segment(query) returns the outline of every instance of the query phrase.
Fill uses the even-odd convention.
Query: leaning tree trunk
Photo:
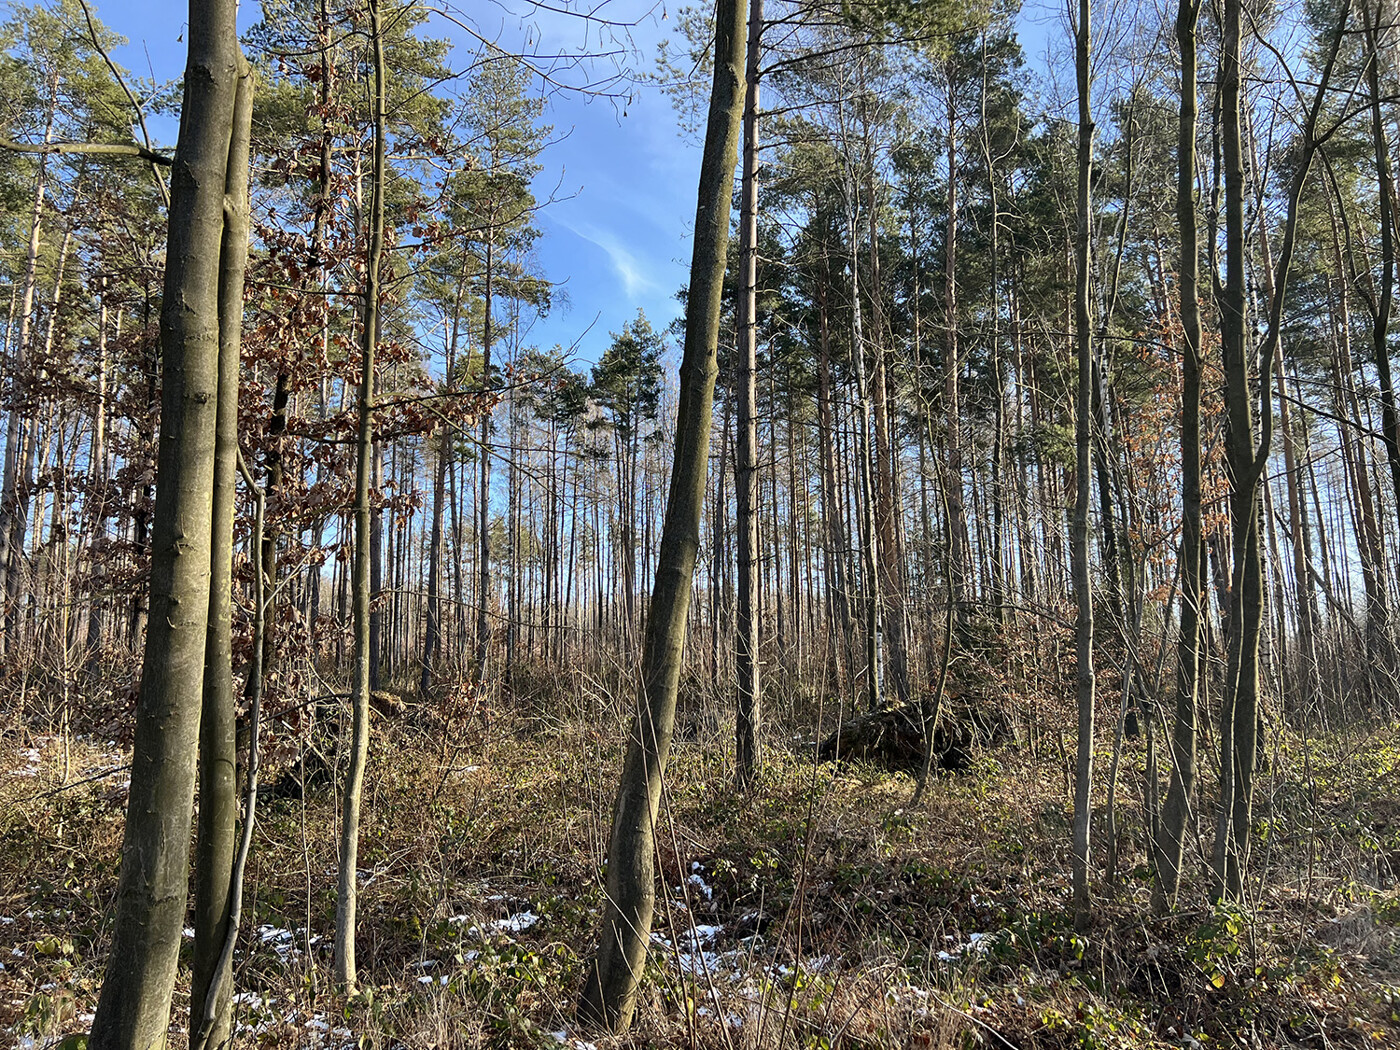
[[[370,632],[370,478],[374,446],[373,423],[374,365],[379,323],[380,268],[384,242],[385,120],[385,72],[379,0],[370,0],[368,7],[373,55],[373,146],[367,259],[364,290],[361,375],[358,412],[353,581],[354,678],[351,753],[343,797],[334,959],[334,981],[351,992],[357,983],[355,951],[358,840],[362,791],[368,752],[372,654]]]
[[[744,94],[745,31],[742,0],[716,0],[714,74],[701,168],[679,393],[672,476],[642,651],[640,696],[630,733],[614,814],[606,874],[606,907],[598,950],[586,977],[578,1012],[585,1019],[615,1032],[630,1026],[649,941],[654,902],[654,828],[674,723],[679,677],[706,484],[722,289],[728,239],[731,194]]]
[[[221,247],[225,237],[225,198],[240,65],[235,0],[208,0],[190,5],[188,63],[173,179],[161,330],[163,368],[161,426],[151,562],[150,609],[138,705],[128,810],[110,956],[90,1041],[93,1050],[141,1050],[165,1046],[188,890],[188,855],[209,615],[215,446],[219,397]]]

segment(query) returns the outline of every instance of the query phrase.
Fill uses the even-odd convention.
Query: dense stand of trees
[[[218,67],[207,97],[186,87],[174,160],[145,139],[146,110],[174,104],[168,90],[128,78],[106,59],[113,38],[78,0],[12,9],[5,31],[1,262],[9,292],[3,351],[0,625],[7,703],[67,723],[79,704],[138,710],[131,812],[159,812],[167,845],[190,823],[201,696],[198,994],[191,1031],[216,1045],[227,1038],[228,937],[235,820],[234,679],[277,738],[296,740],[338,696],[351,698],[335,979],[353,988],[357,816],[373,694],[499,701],[580,663],[616,685],[632,726],[607,871],[609,911],[582,1010],[604,1026],[626,1027],[648,940],[654,822],[679,693],[690,718],[737,708],[736,778],[761,791],[765,711],[831,696],[842,710],[912,704],[932,736],[949,676],[996,669],[1006,687],[1048,673],[1077,683],[1079,728],[1073,845],[1076,915],[1087,924],[1100,848],[1114,877],[1120,734],[1138,730],[1146,750],[1145,806],[1163,910],[1188,890],[1245,897],[1260,737],[1280,718],[1328,722],[1396,711],[1400,429],[1390,356],[1398,225],[1390,147],[1400,125],[1394,13],[1376,0],[1312,4],[1299,27],[1231,0],[1214,9],[1182,0],[1173,26],[1080,2],[1072,20],[1074,100],[1036,101],[1010,7],[721,1],[714,22],[693,13],[678,20],[710,106],[685,323],[659,331],[642,313],[582,356],[532,344],[532,323],[555,306],[555,275],[539,272],[536,175],[550,158],[538,69],[489,45],[464,61],[435,35],[428,9],[394,0],[268,0],[240,52],[229,4],[192,6],[189,68]],[[113,965],[93,1045],[147,1045],[164,1028],[187,862],[143,841],[152,825],[129,824]],[[1115,737],[1106,836],[1096,825],[1095,727]],[[245,292],[238,246],[241,213],[252,227]],[[1273,43],[1288,28],[1307,34],[1303,49]],[[1212,840],[1209,879],[1190,843]],[[737,237],[728,237],[738,148]],[[251,201],[236,203],[251,152]],[[1219,777],[1196,769],[1209,748]]]

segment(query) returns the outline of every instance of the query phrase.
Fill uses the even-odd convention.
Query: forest
[[[1400,145],[1400,6],[1389,0],[1106,2],[1102,0],[700,0],[695,7],[581,0],[194,0],[154,14],[129,0],[6,0],[0,46],[0,1043],[28,1050],[535,1048],[1154,1050],[1400,1048],[1400,414],[1392,369],[1400,214],[1391,145]],[[611,154],[622,196],[659,192],[674,236],[663,244],[566,171],[589,151]],[[618,274],[563,251],[585,215]],[[650,149],[684,178],[647,176]]]

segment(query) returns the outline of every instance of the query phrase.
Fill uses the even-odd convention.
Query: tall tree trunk
[[[586,977],[578,1012],[587,1020],[614,1032],[630,1025],[649,942],[654,901],[654,829],[674,722],[677,693],[706,484],[720,311],[730,216],[730,202],[744,96],[745,25],[743,0],[716,0],[714,74],[701,168],[670,488],[642,654],[641,685],[615,807],[606,874],[606,906],[598,950]]]
[[[861,285],[859,271],[858,184],[842,109],[837,114],[842,117],[841,142],[847,157],[845,204],[851,311],[851,350],[857,389],[858,424],[854,444],[856,467],[856,498],[860,513],[861,596],[866,624],[867,705],[872,712],[883,706],[884,696],[878,529],[875,506],[873,407],[866,366],[866,340],[861,298]]]
[[[172,187],[161,331],[163,366],[161,427],[151,560],[150,608],[136,724],[127,819],[110,957],[89,1043],[96,1050],[143,1050],[165,1046],[188,888],[188,856],[209,616],[214,472],[220,372],[220,283],[226,189],[241,60],[234,0],[209,0],[190,4],[188,62]]]
[[[950,518],[948,567],[949,575],[948,585],[958,621],[963,622],[967,615],[969,563],[964,492],[960,418],[960,355],[958,322],[957,255],[959,203],[957,191],[958,165],[957,156],[958,126],[955,102],[955,74],[950,60],[946,73],[947,137],[947,210],[945,226],[945,337],[943,371],[943,411],[946,423],[945,476],[946,512]]]
[[[737,368],[738,444],[735,466],[738,601],[735,653],[736,679],[736,769],[739,788],[747,791],[760,769],[762,711],[759,666],[759,625],[755,607],[756,582],[753,574],[758,563],[756,373],[757,183],[759,68],[764,0],[749,0],[749,15],[743,131],[739,264],[740,268],[736,318],[738,345],[736,356]]]
[[[1180,613],[1174,717],[1171,738],[1172,772],[1155,843],[1156,878],[1153,889],[1153,907],[1160,912],[1174,905],[1180,884],[1185,828],[1190,817],[1196,769],[1197,723],[1201,643],[1203,548],[1201,529],[1201,403],[1202,329],[1199,306],[1199,252],[1195,189],[1195,160],[1197,124],[1197,59],[1196,36],[1201,0],[1179,0],[1175,29],[1181,53],[1182,74],[1178,125],[1177,216],[1180,237],[1179,286],[1183,362],[1181,429],[1183,488]]]
[[[1335,35],[1301,134],[1302,153],[1290,189],[1284,229],[1274,273],[1274,296],[1269,306],[1268,325],[1258,353],[1257,367],[1264,378],[1260,388],[1260,435],[1256,447],[1253,426],[1246,314],[1244,196],[1244,171],[1242,141],[1241,0],[1227,0],[1224,7],[1221,88],[1222,141],[1225,175],[1226,281],[1220,297],[1222,361],[1226,382],[1226,458],[1231,481],[1232,569],[1229,598],[1227,659],[1220,720],[1221,802],[1214,853],[1216,897],[1240,900],[1249,858],[1253,779],[1258,743],[1259,707],[1259,657],[1264,606],[1259,494],[1272,440],[1273,414],[1267,372],[1281,333],[1284,297],[1296,238],[1298,205],[1318,142],[1316,126],[1350,11],[1349,0],[1344,0]]]
[[[1255,452],[1247,351],[1244,208],[1245,176],[1242,153],[1241,30],[1242,0],[1226,0],[1224,11],[1221,87],[1222,149],[1225,181],[1226,277],[1220,300],[1223,369],[1225,373],[1227,426],[1226,457],[1231,478],[1232,574],[1229,603],[1227,675],[1220,718],[1221,804],[1215,853],[1216,895],[1234,898],[1240,894],[1246,861],[1239,853],[1248,843],[1236,837],[1233,819],[1236,809],[1249,807],[1256,747],[1253,712],[1258,697],[1257,656],[1262,592],[1256,492],[1250,478]]]
[[[1076,645],[1078,724],[1072,841],[1073,904],[1076,929],[1085,930],[1092,920],[1092,904],[1089,885],[1092,770],[1094,727],[1093,611],[1089,559],[1090,460],[1093,419],[1091,415],[1093,350],[1090,314],[1090,263],[1092,154],[1094,130],[1090,102],[1090,57],[1091,41],[1090,0],[1079,0],[1078,24],[1075,28],[1076,70],[1078,93],[1078,160],[1077,227],[1075,246],[1075,329],[1077,349],[1076,424],[1076,492],[1071,529],[1071,547],[1076,605]]]
[[[441,610],[440,587],[444,502],[449,461],[452,456],[452,433],[442,425],[436,428],[434,484],[428,557],[426,626],[420,677],[420,694],[426,698],[440,647],[441,631]],[[455,389],[455,373],[462,289],[460,282],[453,301],[453,316],[445,361],[446,391],[449,401]]]
[[[225,218],[220,273],[218,391],[213,488],[210,590],[200,728],[199,803],[195,860],[194,955],[192,967],[189,1028],[193,1050],[226,1047],[231,1042],[232,951],[225,948],[238,931],[230,929],[237,801],[235,724],[236,706],[232,666],[232,563],[238,452],[238,395],[244,279],[248,250],[249,155],[253,81],[247,62],[241,64],[227,165]]]
[[[384,54],[379,0],[369,0],[368,9],[372,50],[373,145],[367,255],[365,273],[358,415],[353,569],[354,665],[352,735],[349,768],[344,786],[334,956],[334,979],[349,992],[358,984],[355,951],[358,841],[363,783],[368,756],[372,653],[370,632],[371,540],[370,480],[374,450],[374,368],[380,313],[380,269],[384,243],[384,206],[386,131]]]
[[[827,587],[839,629],[837,688],[844,688],[843,670],[852,664],[852,624],[845,567],[848,544],[841,512],[832,411],[832,389],[828,295],[828,271],[824,265],[817,287],[817,304],[819,319],[819,348],[817,381],[818,439],[821,470],[821,497],[826,545],[823,558],[827,571]]]
[[[490,438],[492,412],[489,404],[483,412],[480,425],[478,507],[478,586],[474,680],[478,689],[484,684],[492,634],[490,620],[491,571],[490,514],[491,453]],[[491,357],[494,334],[492,310],[495,216],[493,211],[488,226],[485,265],[483,343],[481,384],[483,392],[489,391],[491,384]]]
[[[1400,515],[1400,415],[1398,411],[1388,346],[1388,333],[1393,301],[1396,263],[1394,220],[1395,188],[1390,159],[1389,143],[1383,127],[1378,38],[1381,30],[1380,0],[1375,4],[1363,3],[1362,9],[1368,58],[1367,76],[1372,122],[1372,133],[1377,173],[1381,245],[1382,287],[1373,325],[1373,349],[1381,393],[1383,441],[1386,451],[1397,515]]]
[[[31,497],[35,490],[36,467],[47,461],[54,430],[51,425],[45,429],[43,457],[39,456],[40,411],[41,399],[27,395],[23,407],[30,417],[28,425],[21,427],[18,466],[11,498],[3,504],[8,514],[10,563],[5,582],[5,606],[7,610],[4,626],[7,650],[14,652],[24,639],[21,630],[26,590],[30,595],[31,614],[42,593],[41,582],[30,577],[23,552],[26,544]],[[49,363],[51,359],[62,297],[64,277],[73,241],[73,229],[71,225],[64,233],[57,258],[42,350],[28,361],[28,373],[23,378],[29,394],[42,393],[47,385]],[[43,522],[43,498],[41,494],[35,522]],[[36,551],[43,525],[36,525],[33,540]]]
[[[30,366],[28,349],[36,289],[44,203],[48,184],[47,159],[41,155],[35,186],[20,308],[18,334],[10,345],[9,363],[10,379],[10,404],[7,422],[3,477],[0,481],[0,594],[7,606],[11,598],[10,577],[20,575],[22,552],[13,543],[13,520],[17,512],[18,484],[21,454],[24,447],[23,416],[27,410],[28,390],[27,372]],[[50,105],[43,141],[48,142],[52,137],[54,106]],[[10,619],[7,608],[5,620]]]
[[[90,662],[102,650],[105,574],[99,567],[99,550],[105,543],[108,512],[108,486],[106,430],[109,368],[108,351],[108,313],[107,294],[109,278],[104,274],[99,280],[99,294],[100,298],[97,345],[98,365],[96,396],[88,464],[88,492],[84,502],[85,528],[90,586],[86,646]]]

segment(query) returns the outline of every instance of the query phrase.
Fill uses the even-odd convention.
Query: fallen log
[[[876,763],[891,771],[905,771],[917,776],[924,768],[926,730],[935,717],[935,702],[923,701],[854,716],[846,721],[819,745],[818,758],[823,761],[858,759]],[[945,701],[933,735],[934,768],[957,772],[969,768],[974,748],[996,746],[1015,741],[1014,727],[1008,712],[998,702],[985,698],[963,697],[954,702]]]

